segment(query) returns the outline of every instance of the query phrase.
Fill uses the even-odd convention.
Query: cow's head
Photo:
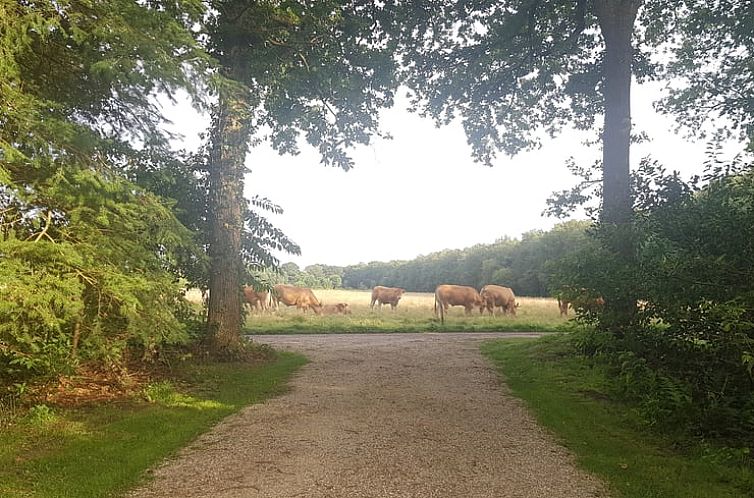
[[[310,305],[310,307],[314,312],[317,315],[321,315],[323,311],[323,303],[321,302],[315,302]]]
[[[475,297],[474,301],[474,305],[478,307],[479,309],[480,314],[483,314],[484,310],[487,306],[487,302],[485,297],[482,295],[478,294]]]

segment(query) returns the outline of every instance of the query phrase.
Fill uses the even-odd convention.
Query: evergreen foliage
[[[142,153],[139,157],[126,171],[129,179],[151,192],[173,201],[172,210],[178,220],[193,233],[195,242],[205,250],[209,243],[208,204],[209,189],[208,180],[208,154],[205,146],[195,153],[175,152],[169,156]],[[273,252],[280,251],[298,255],[301,248],[279,229],[272,225],[262,212],[282,214],[284,209],[268,199],[255,196],[250,200],[243,198],[241,207],[244,218],[240,255],[245,271],[241,279],[244,283],[263,287],[269,279],[260,277],[262,270],[274,270],[280,262]],[[178,260],[177,269],[188,284],[203,289],[208,289],[208,273],[209,267],[207,258],[190,251],[177,253]]]
[[[187,336],[179,319],[183,312],[178,282],[180,253],[202,254],[189,232],[175,217],[169,203],[126,179],[124,169],[143,155],[130,144],[138,142],[156,155],[165,154],[166,138],[160,130],[160,117],[153,98],[157,91],[169,93],[180,87],[191,90],[190,69],[199,70],[206,62],[189,28],[203,13],[201,3],[191,0],[141,3],[123,0],[108,2],[47,1],[23,2],[3,0],[0,4],[0,165],[3,183],[0,189],[0,374],[5,381],[69,371],[81,361],[94,361],[112,368],[121,366],[128,348],[150,358],[159,345],[183,342]]]

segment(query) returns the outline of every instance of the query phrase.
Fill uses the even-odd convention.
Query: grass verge
[[[303,356],[280,352],[272,362],[255,365],[236,363],[199,363],[182,365],[176,373],[182,385],[189,385],[188,389],[175,390],[173,382],[164,381],[148,386],[144,391],[144,400],[131,400],[86,407],[53,411],[45,407],[31,410],[29,416],[0,432],[0,497],[97,497],[121,494],[140,480],[146,470],[190,441],[225,417],[244,407],[285,391],[289,376],[306,361]]]
[[[268,319],[261,323],[248,320],[244,329],[244,334],[265,335],[348,333],[410,333],[433,332],[554,332],[563,330],[565,325],[550,325],[513,318],[499,319],[501,318],[475,317],[468,319],[461,317],[455,317],[446,320],[446,324],[440,324],[438,320],[426,318],[402,317],[327,316],[323,317],[309,316],[292,316],[288,315],[282,320]]]
[[[754,496],[754,471],[748,467],[717,461],[716,455],[693,449],[682,452],[675,450],[673,441],[643,430],[631,407],[610,399],[610,385],[606,372],[570,354],[563,338],[555,336],[538,340],[492,341],[483,344],[482,349],[503,376],[515,395],[525,400],[541,424],[553,431],[565,446],[573,451],[580,466],[603,479],[617,496],[634,498],[726,498]]]

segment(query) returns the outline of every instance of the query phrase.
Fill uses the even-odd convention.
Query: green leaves
[[[160,128],[162,120],[154,101],[155,92],[184,88],[197,97],[191,77],[209,66],[209,58],[198,45],[190,29],[203,15],[203,4],[197,0],[83,2],[68,0],[25,2],[0,0],[0,229],[0,363],[0,381],[70,371],[81,361],[94,361],[113,368],[121,363],[126,348],[140,350],[147,359],[162,345],[186,341],[187,337],[178,317],[184,313],[178,282],[184,260],[201,261],[202,254],[191,233],[173,215],[170,204],[124,178],[124,170],[151,154],[166,155],[166,139]],[[135,151],[136,138],[143,150]]]
[[[61,171],[62,180],[36,191],[39,197],[23,196],[28,201],[46,199],[53,202],[44,213],[37,205],[24,203],[10,190],[5,190],[6,212],[19,211],[18,217],[4,217],[4,221],[20,220],[10,226],[2,226],[7,236],[0,243],[0,281],[7,282],[0,290],[0,364],[6,364],[12,377],[67,372],[81,359],[117,364],[123,351],[129,346],[139,348],[150,354],[160,345],[187,341],[185,330],[178,318],[182,312],[176,264],[178,252],[192,246],[191,234],[156,197],[121,179],[106,180],[95,171]]]
[[[442,2],[428,1],[396,2],[386,9],[392,22],[389,33],[395,37],[404,70],[403,78],[414,93],[412,102],[415,110],[431,117],[440,125],[457,118],[461,120],[476,160],[490,165],[499,150],[511,154],[536,147],[545,135],[552,135],[569,122],[583,128],[591,127],[602,105],[601,40],[589,2],[552,0],[544,2],[520,0],[504,3],[488,1],[466,2]]]
[[[600,226],[591,232],[604,248],[585,251],[560,266],[560,279],[575,288],[592,289],[609,303],[631,298],[638,308],[629,322],[607,310],[588,317],[599,323],[600,344],[590,338],[584,350],[592,354],[605,354],[620,370],[630,395],[640,400],[644,416],[648,421],[706,437],[724,437],[736,444],[751,445],[753,441],[751,411],[754,401],[751,379],[751,353],[754,342],[754,270],[751,263],[754,259],[754,168],[747,162],[720,163],[713,155],[702,178],[684,182],[675,174],[669,174],[653,161],[644,162],[635,177],[636,213],[631,235],[636,242],[635,261],[628,261],[605,249],[603,240],[610,227]]]
[[[492,244],[480,244],[460,250],[445,250],[408,261],[371,262],[367,264],[352,265],[342,269],[342,283],[348,288],[371,288],[377,285],[401,287],[411,291],[434,291],[437,285],[450,282],[479,288],[486,284],[497,284],[511,287],[517,295],[534,296],[549,296],[553,288],[552,275],[562,259],[574,253],[578,253],[593,245],[586,233],[589,222],[573,221],[557,225],[550,232],[532,231],[524,234],[520,240],[510,239],[501,239]]]
[[[750,2],[685,0],[682,4],[686,8],[676,7],[671,25],[674,29],[675,38],[671,58],[667,65],[666,76],[674,81],[669,96],[660,103],[659,109],[676,117],[695,137],[716,139],[733,137],[748,140],[750,149],[754,140],[754,101],[750,92],[741,90],[751,88],[754,83],[754,68],[751,61],[754,44],[751,35],[754,28]],[[666,42],[662,34],[653,40],[658,43]],[[723,119],[725,124],[718,125]]]
[[[349,170],[353,165],[346,151],[354,144],[368,144],[371,135],[378,133],[378,109],[391,105],[397,82],[395,77],[396,65],[389,46],[374,37],[383,27],[379,18],[371,15],[370,9],[379,10],[369,2],[315,2],[254,3],[227,0],[212,3],[219,13],[208,23],[209,49],[225,68],[224,75],[247,86],[251,94],[249,104],[253,113],[252,134],[269,128],[264,137],[280,152],[295,154],[298,150],[300,136],[319,150],[323,163]]]

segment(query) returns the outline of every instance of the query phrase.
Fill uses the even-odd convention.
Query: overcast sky
[[[281,262],[292,261],[303,267],[315,263],[345,265],[378,260],[407,259],[447,248],[460,248],[479,243],[488,243],[504,236],[518,237],[528,230],[550,228],[560,220],[540,216],[551,192],[572,186],[576,181],[565,167],[566,160],[572,155],[585,166],[601,155],[597,148],[583,145],[583,140],[595,135],[566,129],[558,138],[546,141],[541,149],[511,157],[500,155],[492,168],[473,162],[460,123],[437,129],[431,121],[405,111],[406,100],[399,98],[394,108],[382,112],[381,121],[384,130],[393,135],[393,140],[376,139],[371,145],[352,150],[355,168],[347,172],[320,164],[317,151],[304,145],[299,156],[280,156],[265,144],[251,149],[246,162],[251,171],[245,178],[245,196],[250,197],[256,194],[267,197],[283,207],[285,214],[267,217],[302,247],[301,257],[279,254]],[[673,132],[674,121],[655,112],[651,104],[659,95],[659,85],[633,87],[632,112],[635,129],[648,132],[652,142],[632,146],[631,163],[636,166],[642,157],[650,153],[670,170],[679,170],[685,178],[701,172],[707,144],[690,142]],[[187,103],[165,109],[175,124],[170,128],[183,134],[184,140],[180,147],[195,149],[198,144],[197,134],[206,128],[208,119],[196,114]],[[741,150],[736,144],[729,150]]]

